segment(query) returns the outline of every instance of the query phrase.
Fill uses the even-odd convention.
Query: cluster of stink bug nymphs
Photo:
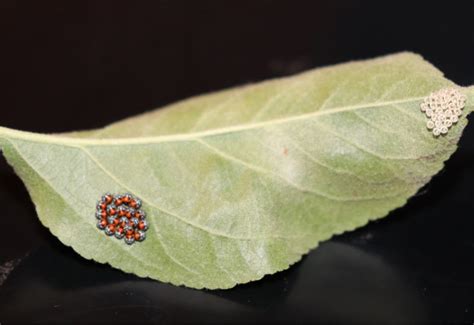
[[[426,125],[429,130],[432,130],[433,136],[438,136],[441,134],[446,134],[452,125],[458,122],[459,118],[462,114],[462,109],[464,108],[466,101],[466,96],[457,89],[455,88],[446,88],[432,93],[427,97],[424,100],[421,104],[421,110],[429,119]]]
[[[98,220],[97,227],[105,232],[106,235],[110,236],[114,236],[118,239],[124,239],[125,242],[130,245],[137,241],[139,242],[145,240],[148,227],[146,219],[146,215],[144,211],[140,209],[142,204],[141,200],[129,194],[115,195],[107,193],[108,194],[103,195],[97,206],[96,217]]]

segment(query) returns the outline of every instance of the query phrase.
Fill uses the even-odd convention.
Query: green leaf
[[[441,88],[454,85],[434,67],[415,54],[402,53],[372,60],[348,63],[310,71],[291,77],[272,80],[189,99],[152,112],[118,122],[99,130],[57,135],[44,135],[0,128],[0,145],[8,161],[25,183],[36,206],[40,221],[66,245],[70,246],[82,256],[140,276],[195,288],[228,288],[286,269],[319,243],[335,235],[364,225],[369,221],[385,216],[392,210],[401,206],[443,167],[443,163],[454,151],[467,121],[465,117],[474,107],[474,88],[462,88],[469,98],[463,116],[447,135],[436,138],[426,129],[426,119],[419,106],[424,97]],[[105,235],[97,229],[94,215],[96,202],[104,192],[130,192],[142,198],[151,224],[146,241],[131,246]]]

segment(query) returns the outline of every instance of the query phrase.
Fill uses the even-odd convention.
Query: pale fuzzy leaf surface
[[[435,138],[425,127],[426,120],[419,107],[424,96],[445,86],[454,86],[438,70],[416,54],[402,53],[371,60],[349,63],[310,71],[291,77],[272,80],[189,99],[152,112],[118,122],[99,130],[57,135],[42,135],[0,128],[0,144],[7,159],[27,186],[42,222],[57,237],[84,257],[142,276],[196,288],[229,288],[287,268],[320,242],[342,232],[355,229],[400,207],[441,169],[445,160],[454,152],[474,102],[474,88],[461,89],[469,96],[464,116],[444,137]],[[128,246],[122,241],[107,237],[97,229],[94,214],[96,202],[104,192],[130,192],[142,198],[151,225],[146,242]]]

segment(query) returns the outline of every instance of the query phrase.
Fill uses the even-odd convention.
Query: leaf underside
[[[455,85],[419,56],[411,53],[401,53],[371,60],[348,63],[314,70],[297,75],[192,98],[163,108],[118,122],[99,130],[53,135],[44,135],[0,128],[0,146],[8,161],[25,183],[34,202],[41,222],[66,245],[70,246],[82,256],[140,276],[195,288],[228,288],[286,269],[319,243],[335,235],[364,225],[369,221],[385,216],[392,210],[401,206],[437,173],[455,149],[467,120],[465,116],[473,109],[474,93],[473,87],[462,89],[468,96],[465,114],[446,136],[435,138],[426,128],[426,120],[419,108],[422,99],[437,89]],[[104,192],[129,192],[142,198],[151,227],[144,242],[130,246],[107,236],[97,229],[94,215],[96,202]]]

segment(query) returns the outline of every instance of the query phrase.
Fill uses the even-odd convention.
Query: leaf
[[[454,85],[435,68],[415,54],[402,53],[371,60],[349,63],[310,71],[292,77],[272,80],[189,99],[152,112],[118,122],[99,130],[55,135],[44,135],[0,128],[0,145],[8,161],[25,183],[34,202],[40,219],[64,244],[70,246],[82,256],[140,276],[195,288],[228,288],[286,269],[319,243],[335,235],[364,225],[369,221],[385,216],[392,210],[403,205],[443,167],[443,162],[454,152],[474,102],[474,88],[464,88],[468,100],[464,115],[446,136],[435,138],[426,128],[426,119],[418,107],[424,97],[441,88]],[[104,192],[130,192],[142,198],[151,224],[147,241],[130,246],[106,236],[96,228],[94,214],[96,202]]]

